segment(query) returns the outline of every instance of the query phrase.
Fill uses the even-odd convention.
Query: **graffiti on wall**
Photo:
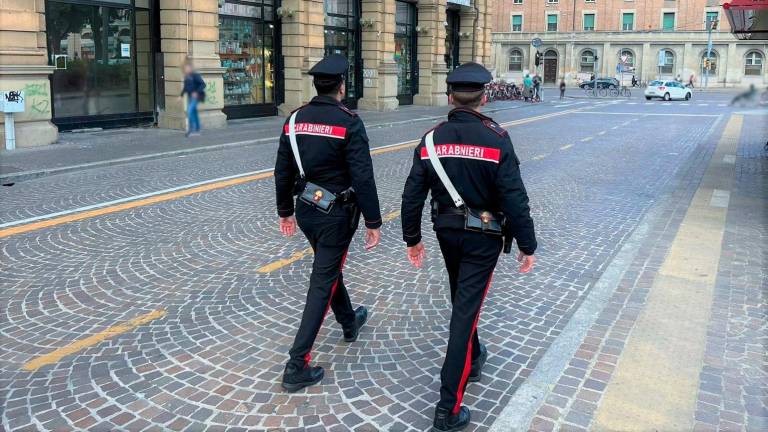
[[[23,89],[30,108],[34,113],[47,115],[51,113],[50,106],[50,96],[47,84],[38,84],[26,84]]]

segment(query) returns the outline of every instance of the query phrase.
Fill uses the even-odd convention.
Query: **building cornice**
[[[699,43],[707,40],[707,33],[703,31],[673,32],[596,32],[552,32],[500,32],[492,33],[492,43],[529,43],[531,39],[538,37],[549,43],[584,43],[607,42],[642,44],[647,43],[661,44],[666,43],[684,43],[688,42]],[[764,45],[766,41],[740,41],[728,32],[716,32],[712,34],[713,42],[717,44],[730,43],[750,43],[758,45]]]

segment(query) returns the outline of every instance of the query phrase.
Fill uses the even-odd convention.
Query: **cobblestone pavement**
[[[386,222],[383,244],[374,252],[363,253],[360,240],[353,246],[345,277],[354,304],[368,304],[373,315],[356,344],[341,344],[341,331],[329,318],[318,336],[315,359],[328,370],[322,384],[296,394],[282,393],[278,382],[303,304],[311,258],[301,254],[307,247],[305,240],[280,238],[275,226],[273,184],[270,176],[2,237],[0,383],[1,426],[7,430],[238,430],[427,431],[438,395],[439,377],[450,315],[446,278],[433,235],[424,236],[430,257],[424,270],[411,269],[404,260],[397,209],[412,150],[381,147],[414,139],[433,122],[428,120],[407,127],[394,126],[369,129],[372,145],[383,149],[372,156]],[[602,338],[609,326],[627,334],[630,323],[609,314],[636,313],[642,292],[682,216],[712,148],[711,129],[730,108],[631,101],[568,101],[497,112],[500,123],[528,119],[509,128],[521,160],[540,239],[539,266],[531,275],[518,276],[512,257],[503,257],[483,311],[479,333],[491,352],[482,382],[469,385],[464,401],[473,409],[473,430],[488,430],[529,375],[639,223],[650,214],[657,222],[607,307],[591,337]],[[274,142],[76,172],[27,181],[0,190],[0,224],[50,214],[212,179],[270,168],[274,158]],[[741,412],[760,408],[757,391],[766,387],[758,362],[766,317],[755,294],[727,297],[750,283],[765,286],[761,244],[721,262],[717,315],[708,334],[713,345],[734,347],[710,355],[724,382],[740,367],[746,377],[739,391],[750,397]],[[594,360],[574,361],[584,376],[597,376],[622,349],[617,337]],[[765,192],[752,186],[765,162],[742,163],[745,195]],[[570,389],[554,402],[582,414]],[[727,234],[735,242],[756,234],[746,225]],[[750,281],[727,274],[735,266],[750,267]],[[600,380],[589,378],[579,393],[589,399]],[[584,421],[569,412],[557,425],[583,425]],[[723,387],[720,418],[728,422],[727,386]],[[266,273],[259,270],[283,258],[288,261]],[[714,390],[702,380],[701,399]],[[62,348],[67,355],[51,355]]]

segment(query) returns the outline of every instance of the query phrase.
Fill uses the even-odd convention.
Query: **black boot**
[[[469,425],[471,417],[469,409],[463,405],[457,414],[452,415],[448,409],[439,407],[436,408],[433,426],[433,430],[443,432],[453,432],[462,430]]]
[[[368,312],[367,308],[363,306],[359,306],[355,311],[355,326],[352,328],[343,330],[344,342],[354,342],[358,339],[359,332],[362,327],[366,322],[368,318]]]
[[[488,352],[485,345],[480,344],[480,355],[471,364],[471,368],[470,373],[468,379],[469,382],[478,382],[481,380],[483,367],[487,359]]]
[[[321,381],[324,376],[324,368],[317,366],[313,367],[307,366],[301,368],[291,363],[286,365],[283,377],[282,386],[284,389],[290,392],[294,392],[315,384]]]

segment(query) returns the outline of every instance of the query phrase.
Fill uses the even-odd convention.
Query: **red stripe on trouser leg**
[[[330,307],[332,300],[338,285],[338,277],[331,287],[331,292],[320,325],[318,328],[319,333],[319,329],[322,325]],[[310,347],[310,351],[304,356],[305,366],[308,365],[311,359],[311,353],[312,347]],[[348,249],[344,254],[341,261],[340,270],[340,275],[343,270],[347,256]]]
[[[482,297],[481,302],[472,326],[472,331],[469,335],[467,348],[467,352],[461,378],[458,386],[456,403],[453,408],[452,414],[458,414],[460,409],[466,383],[471,370],[472,348],[472,341],[478,324],[480,312],[481,311],[483,302],[486,296],[493,277],[493,272],[491,272]]]

